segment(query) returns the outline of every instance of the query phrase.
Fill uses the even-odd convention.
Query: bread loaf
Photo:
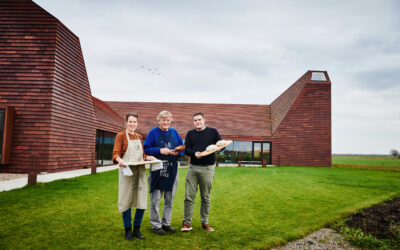
[[[217,146],[212,144],[213,145],[209,145],[206,149],[207,152],[212,151],[218,148]]]
[[[216,146],[221,147],[225,145],[226,143],[226,141],[224,140],[219,140],[216,144]]]

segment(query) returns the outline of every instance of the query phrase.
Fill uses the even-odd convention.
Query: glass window
[[[240,161],[252,161],[252,142],[250,141],[235,141],[234,144],[235,151],[237,152],[237,157],[235,162]]]
[[[97,130],[96,141],[97,164],[98,165],[111,165],[112,163],[112,153],[116,134],[111,132],[99,130]]]
[[[314,81],[327,81],[325,74],[322,72],[312,72],[311,76],[311,80]]]
[[[4,109],[0,109],[0,162],[1,164],[2,156],[3,140],[4,139],[3,135],[4,133],[4,129],[5,113],[5,109],[3,108]]]
[[[236,163],[239,161],[252,161],[261,163],[262,159],[267,159],[267,164],[271,164],[271,156],[270,152],[271,144],[270,142],[263,142],[241,141],[235,141],[226,147],[223,151],[216,154],[216,158],[217,162],[222,163]]]
[[[237,155],[234,149],[234,143],[233,143],[229,145],[224,150],[216,154],[216,158],[217,162],[224,163],[230,163],[235,162],[236,156]]]
[[[261,143],[259,142],[254,142],[254,150],[253,152],[254,156],[253,161],[261,161]]]
[[[263,144],[263,154],[262,158],[267,160],[267,164],[271,164],[271,157],[270,152],[271,154],[270,150],[271,144],[272,143],[266,142],[264,143]]]

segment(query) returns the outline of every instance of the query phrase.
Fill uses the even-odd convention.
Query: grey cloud
[[[396,87],[400,87],[400,71],[397,69],[385,69],[383,70],[377,70],[373,71],[361,72],[356,74],[356,78],[358,79],[357,85],[361,88],[365,88],[373,90],[381,90],[390,89]]]

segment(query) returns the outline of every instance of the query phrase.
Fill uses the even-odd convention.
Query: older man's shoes
[[[178,231],[176,229],[170,226],[168,226],[162,225],[162,229],[166,232],[172,233],[176,233]]]
[[[156,234],[160,235],[164,235],[167,233],[161,228],[153,228],[153,232]]]

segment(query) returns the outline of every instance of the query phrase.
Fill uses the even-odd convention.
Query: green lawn
[[[391,156],[356,155],[332,155],[332,165],[336,167],[359,168],[368,169],[383,170],[396,171],[400,171],[400,158],[395,158]]]
[[[163,236],[153,235],[149,221],[149,211],[145,213],[142,229],[145,240],[124,241],[121,214],[117,211],[118,176],[116,171],[58,181],[0,193],[0,249],[44,248],[59,249],[82,248],[101,249],[127,249],[132,247],[173,249],[178,248],[268,248],[303,236],[360,209],[400,195],[400,172],[375,171],[339,168],[306,167],[241,168],[217,168],[211,195],[211,210],[210,223],[217,231],[210,233],[201,229],[199,217],[199,197],[196,197],[193,231]],[[187,169],[180,169],[180,182],[178,191],[175,199],[172,226],[180,228],[183,213],[184,181]]]

